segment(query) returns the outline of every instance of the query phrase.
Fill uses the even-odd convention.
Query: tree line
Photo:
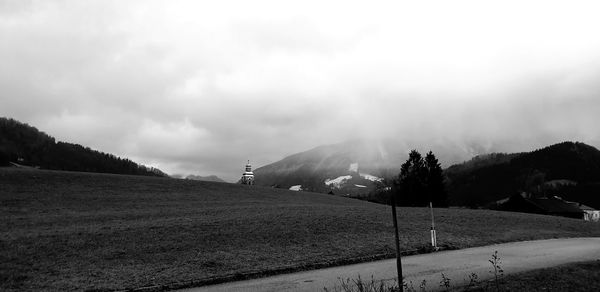
[[[45,169],[92,172],[154,176],[165,176],[167,175],[158,169],[138,164],[128,159],[120,158],[114,155],[98,151],[76,144],[61,142],[56,142],[54,138],[27,124],[8,118],[0,118],[0,165],[7,166],[12,162],[29,166],[39,167]]]

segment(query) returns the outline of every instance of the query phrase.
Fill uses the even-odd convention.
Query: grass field
[[[357,200],[327,195],[230,184],[132,176],[0,168],[0,290],[104,290],[154,286],[194,285],[216,281],[331,265],[376,258],[393,256],[393,231],[390,207]],[[436,209],[438,244],[457,248],[520,240],[582,236],[600,236],[600,225],[573,219],[536,215],[478,210],[454,209]],[[429,238],[429,210],[422,208],[399,208],[401,245],[406,251],[427,247]]]

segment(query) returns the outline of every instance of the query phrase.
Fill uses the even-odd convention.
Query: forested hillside
[[[10,162],[47,169],[92,172],[123,174],[158,176],[166,176],[163,172],[158,169],[140,165],[128,159],[119,158],[114,155],[97,151],[77,144],[62,142],[56,142],[54,138],[30,125],[8,118],[0,118],[0,165],[9,166]]]
[[[449,197],[452,205],[481,206],[497,200],[505,198],[519,192],[527,192],[537,196],[550,196],[557,195],[569,200],[575,201],[595,207],[600,209],[600,151],[592,146],[577,142],[564,142],[527,153],[511,154],[498,154],[480,158],[468,163],[448,168],[445,173],[447,174]]]
[[[478,155],[471,159],[462,163],[453,165],[444,170],[447,175],[451,175],[463,173],[471,172],[484,167],[505,163],[522,154],[523,153],[514,153],[510,154],[502,153],[492,153],[488,154]]]

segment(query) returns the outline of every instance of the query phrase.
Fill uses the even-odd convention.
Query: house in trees
[[[522,194],[518,194],[511,197],[498,205],[497,210],[508,211],[549,215],[580,219],[586,219],[589,215],[575,203],[563,200],[562,198],[555,196],[551,197],[533,198],[524,193]]]
[[[573,202],[574,205],[584,211],[584,220],[589,221],[596,222],[600,222],[600,210],[596,210],[596,209],[589,206],[584,205],[580,203],[575,203]]]

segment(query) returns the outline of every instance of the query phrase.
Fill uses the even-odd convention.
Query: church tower
[[[254,176],[249,160],[246,166],[245,171],[242,176],[240,182],[242,184],[250,185],[254,185]]]

